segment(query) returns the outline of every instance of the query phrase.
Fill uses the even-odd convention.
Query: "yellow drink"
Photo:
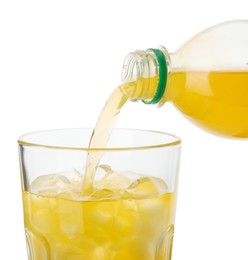
[[[213,71],[209,72],[193,71],[188,71],[186,72],[173,72],[170,77],[167,90],[165,94],[164,101],[169,100],[173,102],[176,107],[194,123],[207,130],[216,134],[228,137],[233,137],[248,138],[248,71]]]
[[[75,192],[74,194],[63,192],[57,195],[49,189],[42,191],[46,194],[43,196],[41,191],[36,190],[36,194],[27,191],[23,191],[25,221],[26,234],[32,257],[31,259],[40,260],[83,260],[156,260],[164,260],[165,255],[170,253],[173,233],[175,198],[174,193],[159,194],[158,190],[156,185],[167,187],[161,179],[147,178],[142,178],[131,184],[125,191],[120,189],[114,192],[108,189],[96,190],[94,194],[89,198],[85,198],[83,193]],[[164,249],[165,243],[170,249]]]

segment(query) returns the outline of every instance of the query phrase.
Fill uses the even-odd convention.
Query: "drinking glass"
[[[105,259],[122,260],[170,260],[171,256],[175,219],[179,161],[181,145],[180,139],[173,135],[155,131],[124,129],[114,129],[106,147],[89,148],[88,145],[93,129],[62,129],[30,133],[22,136],[18,139],[20,162],[25,230],[29,260],[100,260]],[[89,156],[93,158],[101,158],[89,176],[92,182],[90,188],[84,189],[85,175],[90,166]]]

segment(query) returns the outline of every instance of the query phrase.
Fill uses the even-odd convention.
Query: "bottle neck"
[[[160,47],[159,49],[148,49],[147,51],[139,50],[129,53],[126,58],[123,65],[122,74],[122,80],[125,86],[127,84],[134,86],[131,96],[129,92],[129,98],[134,101],[138,100],[142,100],[146,104],[157,104],[161,105],[161,103],[164,99],[169,79],[170,67],[170,55],[164,47]]]

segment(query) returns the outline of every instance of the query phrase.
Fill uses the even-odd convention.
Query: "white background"
[[[111,92],[120,82],[122,62],[127,53],[136,49],[145,49],[162,44],[172,53],[187,39],[206,27],[228,20],[247,18],[246,0],[225,1],[173,0],[169,1],[155,0],[132,0],[48,1],[23,1],[1,0],[0,5],[0,103],[1,144],[0,148],[1,174],[0,197],[0,221],[1,259],[14,260],[27,260],[23,227],[21,189],[16,138],[21,134],[32,131],[55,128],[93,126],[102,107]],[[142,128],[169,132],[179,135],[183,140],[179,193],[173,260],[219,260],[248,259],[247,243],[248,225],[248,144],[246,140],[238,141],[219,138],[204,132],[190,123],[168,103],[159,109],[142,104],[129,102],[123,109],[117,127]]]

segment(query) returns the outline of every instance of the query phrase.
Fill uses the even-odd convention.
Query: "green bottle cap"
[[[167,78],[167,73],[168,71],[166,59],[164,53],[159,49],[155,49],[149,48],[148,50],[153,52],[155,55],[157,59],[158,67],[158,82],[157,89],[153,98],[149,101],[141,100],[146,104],[157,104],[161,99],[163,97],[166,86]]]

